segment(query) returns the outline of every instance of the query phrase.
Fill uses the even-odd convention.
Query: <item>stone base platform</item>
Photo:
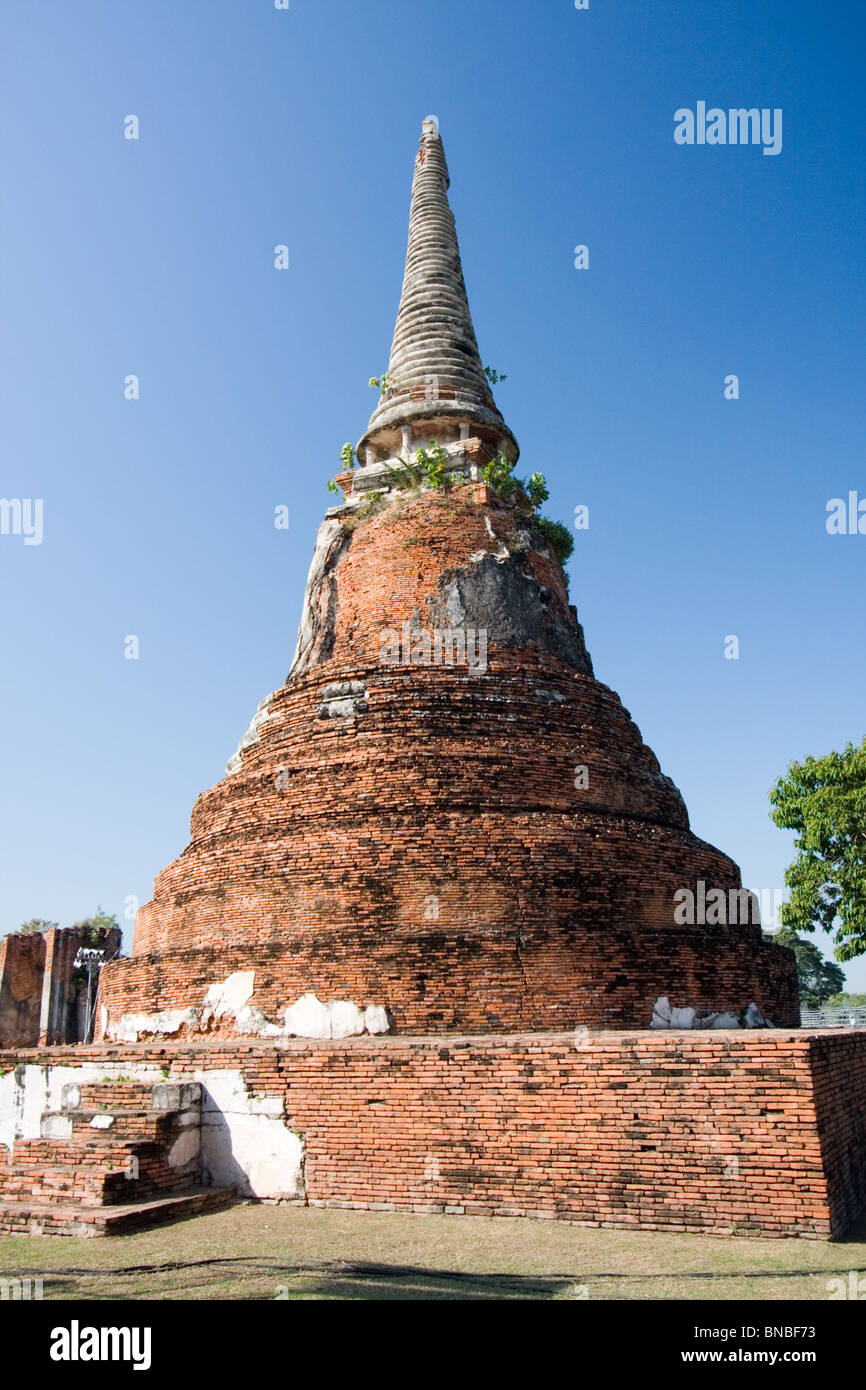
[[[201,1140],[198,1182],[264,1199],[373,1210],[537,1217],[585,1226],[839,1239],[866,1208],[866,1032],[779,1030],[697,1032],[600,1032],[370,1037],[333,1040],[170,1042],[0,1052],[0,1145],[34,1139],[69,1084],[198,1082],[201,1087]]]

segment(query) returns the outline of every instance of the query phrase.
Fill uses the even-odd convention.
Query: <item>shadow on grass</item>
[[[622,1290],[618,1297],[630,1298],[629,1286],[673,1279],[686,1284],[706,1280],[725,1296],[723,1289],[735,1280],[783,1280],[849,1274],[849,1267],[742,1270],[658,1271],[630,1274],[621,1270],[574,1274],[525,1275],[490,1272],[469,1273],[416,1266],[338,1262],[292,1264],[251,1256],[139,1265],[109,1270],[57,1269],[45,1273],[45,1298],[86,1300],[210,1299],[220,1297],[243,1301],[291,1301],[309,1299],[381,1301],[440,1300],[471,1301],[500,1300],[568,1300],[589,1298],[601,1283],[612,1282]]]
[[[575,1275],[474,1274],[412,1266],[327,1263],[289,1265],[252,1256],[163,1263],[109,1270],[55,1269],[45,1275],[46,1297],[60,1299],[113,1300],[208,1297],[216,1286],[232,1298],[246,1301],[307,1299],[368,1300],[452,1299],[456,1300],[515,1299],[546,1300],[587,1296]]]

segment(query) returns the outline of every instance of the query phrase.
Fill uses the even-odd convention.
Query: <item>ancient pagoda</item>
[[[0,1033],[0,1233],[106,1234],[210,1209],[234,1196],[391,1211],[540,1217],[637,1229],[839,1237],[866,1206],[866,1033],[800,1030],[794,959],[730,906],[750,905],[733,862],[691,833],[684,804],[615,694],[595,678],[561,563],[562,533],[538,515],[545,488],[514,479],[519,447],[495,403],[470,318],[437,123],[426,120],[415,164],[406,270],[389,368],[371,422],[336,480],[343,495],[321,524],[308,579],[295,658],[285,684],[262,701],[222,779],[195,803],[189,847],[157,878],[153,900],[138,913],[132,956],[104,966],[96,1043],[37,1048]],[[0,981],[10,997],[0,1025],[36,1017],[44,990],[24,948],[15,948]],[[690,921],[679,911],[684,894],[701,906]]]
[[[519,446],[498,408],[476,344],[448,192],[449,176],[437,122],[427,119],[415,159],[406,268],[388,369],[377,406],[340,483],[343,499],[327,512],[316,539],[293,664],[284,685],[262,701],[223,778],[195,802],[189,847],[156,880],[153,900],[138,912],[132,957],[106,967],[101,994],[103,1036],[127,1041],[160,1034],[332,1035],[364,1031],[477,1033],[649,1026],[656,998],[699,1012],[740,1010],[750,1002],[778,1026],[799,1023],[794,957],[766,941],[756,920],[678,922],[675,902],[683,890],[737,904],[746,899],[735,863],[691,832],[685,805],[615,693],[596,679],[551,533],[512,472]]]

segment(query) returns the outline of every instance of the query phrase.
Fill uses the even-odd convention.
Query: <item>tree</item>
[[[112,929],[119,929],[119,924],[115,915],[105,913],[99,905],[95,913],[90,917],[81,920],[73,924],[74,929],[84,929],[89,930],[91,944],[95,946],[99,939],[100,932]]]
[[[21,924],[18,930],[20,934],[32,934],[39,933],[56,928],[60,925],[53,921],[49,921],[45,919],[33,918],[26,922]]]
[[[845,975],[840,966],[825,960],[817,946],[813,942],[804,940],[794,932],[783,927],[771,937],[775,943],[793,949],[797,966],[800,1003],[806,1007],[818,1008],[834,995],[840,992],[845,983]]]
[[[866,737],[857,748],[849,743],[842,752],[833,752],[819,759],[807,757],[803,763],[794,762],[770,792],[773,822],[781,828],[795,831],[796,858],[786,872],[785,881],[791,892],[790,901],[781,906],[782,925],[792,932],[814,931],[817,926],[829,933],[835,944],[836,960],[850,960],[866,951]]]
[[[866,1007],[866,994],[842,992],[831,996],[826,1002],[829,1007],[835,1008]]]

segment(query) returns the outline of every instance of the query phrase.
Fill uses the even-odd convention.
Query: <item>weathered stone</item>
[[[325,1004],[320,1001],[314,993],[306,993],[294,1004],[287,1007],[285,1011],[285,1030],[287,1034],[305,1037],[325,1039],[331,1037],[331,1016]]]
[[[384,1034],[390,1031],[390,1021],[386,1007],[370,1005],[364,1010],[364,1025],[367,1032],[373,1035]]]
[[[226,774],[231,775],[240,770],[243,762],[243,754],[249,747],[257,741],[261,727],[268,719],[270,706],[274,697],[271,693],[260,702],[248,728],[240,740],[237,751],[228,761],[225,768]]]
[[[671,1010],[671,1018],[670,1027],[676,1029],[689,1029],[693,1028],[695,1024],[696,1012],[693,1008],[687,1007],[673,1007]]]
[[[42,1116],[40,1133],[42,1138],[49,1139],[64,1139],[70,1137],[72,1133],[72,1120],[68,1114],[58,1113],[49,1113]]]
[[[744,1010],[743,1019],[743,1025],[748,1028],[765,1028],[771,1026],[767,1022],[757,1005],[753,1003],[749,1003]]]
[[[650,1024],[650,1028],[671,1028],[672,1010],[668,997],[662,996],[653,1001],[652,1012]]]
[[[61,1098],[61,1107],[65,1110],[76,1110],[80,1108],[81,1102],[81,1095],[80,1086],[76,1083],[68,1083],[62,1087]]]
[[[365,1030],[365,1014],[352,1002],[332,1000],[326,1005],[330,1020],[331,1029],[330,1036],[334,1038],[340,1038],[361,1035]]]
[[[468,303],[453,215],[448,202],[449,174],[437,123],[425,120],[414,171],[405,275],[388,370],[387,387],[356,450],[362,460],[368,448],[386,444],[386,451],[396,452],[410,429],[422,443],[437,434],[437,423],[448,420],[481,433],[515,459],[519,456],[516,441],[497,408],[480,357]]]

